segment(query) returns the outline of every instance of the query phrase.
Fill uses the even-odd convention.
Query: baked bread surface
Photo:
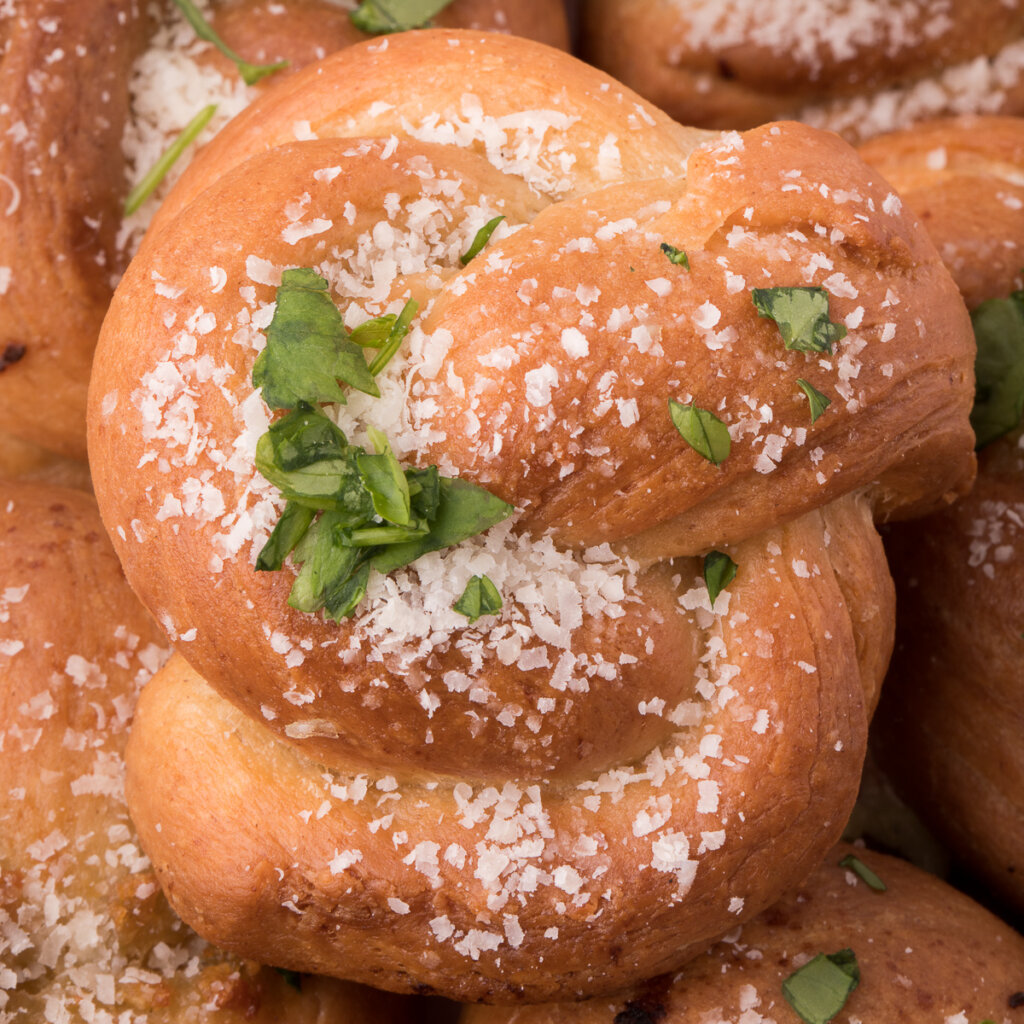
[[[80,461],[86,457],[85,405],[92,356],[113,289],[131,253],[123,232],[123,202],[128,194],[126,159],[121,146],[130,116],[134,66],[161,23],[171,21],[172,6],[123,0],[66,3],[61,0],[18,0],[0,15],[0,103],[6,127],[0,135],[0,378],[0,433]],[[286,60],[288,66],[251,88],[251,95],[328,53],[368,38],[351,24],[348,7],[326,0],[223,0],[204,10],[215,29],[228,45],[254,63]],[[556,46],[567,46],[567,26],[563,6],[542,0],[521,0],[511,5],[495,0],[455,0],[438,17],[440,24],[520,33]],[[181,46],[182,53],[199,50],[198,63],[241,85],[234,64],[208,44]],[[191,96],[203,95],[197,82]]]
[[[124,1024],[233,1024],[287,1020],[309,1024],[404,1019],[402,1004],[351,985],[318,978],[290,983],[278,972],[215,950],[182,924],[167,904],[130,820],[124,798],[124,750],[139,690],[167,657],[165,640],[128,587],[89,494],[43,484],[5,483],[0,504],[0,854],[0,1022],[115,1019]]]
[[[131,745],[132,811],[173,905],[205,935],[241,952],[401,990],[425,986],[467,1000],[578,998],[674,967],[802,878],[839,833],[855,794],[870,713],[890,648],[891,588],[872,521],[942,505],[968,485],[974,467],[966,418],[972,350],[966,310],[937,254],[891,190],[838,139],[792,123],[718,137],[682,128],[598,72],[539,45],[503,37],[432,30],[355,47],[293,76],[238,119],[191,166],[122,282],[103,331],[91,392],[90,447],[102,513],[134,587],[184,656],[148,693]],[[250,379],[283,267],[316,266],[354,322],[419,301],[421,314],[372,401],[355,395],[333,414],[359,444],[367,422],[385,427],[396,456],[483,484],[518,510],[483,539],[373,582],[355,617],[337,624],[287,606],[294,571],[255,573],[252,566],[282,503],[253,467],[253,446],[271,419]],[[777,326],[756,314],[752,287],[821,286],[833,321],[847,328],[831,356],[785,350]],[[732,430],[732,454],[716,467],[683,442],[668,416],[669,397],[714,410]],[[471,574],[484,571],[503,589],[502,615],[470,626],[451,609]],[[736,580],[711,606],[700,561],[714,547],[738,563]],[[506,218],[481,255],[460,266],[475,231],[498,213]],[[799,377],[828,392],[832,405],[813,424]],[[689,270],[668,261],[662,242],[688,252]]]
[[[839,132],[854,142],[924,120],[961,113],[1020,114],[1024,111],[1024,7],[1016,0],[788,0],[766,4],[743,0],[589,0],[581,9],[581,53],[686,124],[722,128],[746,128],[781,117],[792,117]]]
[[[834,849],[805,881],[759,917],[741,927],[676,974],[659,977],[614,997],[570,1005],[543,1005],[523,1008],[467,1007],[460,1024],[590,1024],[656,1021],[660,1024],[764,1024],[799,1020],[782,995],[782,983],[813,957],[849,949],[856,955],[861,980],[832,1020],[838,1023],[897,1021],[915,1024],[988,1020],[1002,1024],[1013,1024],[1019,1017],[1024,981],[1024,939],[1005,923],[935,877],[895,858],[842,843]],[[839,861],[850,855],[869,868],[887,889],[878,893]]]

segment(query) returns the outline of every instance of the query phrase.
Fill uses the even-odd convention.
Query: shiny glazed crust
[[[306,978],[299,992],[277,972],[214,950],[181,924],[160,892],[148,859],[142,854],[124,802],[124,749],[139,689],[166,657],[162,637],[126,584],[90,495],[47,485],[7,483],[0,492],[0,818],[0,961],[5,971],[0,1015],[6,1020],[61,1019],[54,1014],[112,1014],[124,1024],[277,1022],[285,1019],[305,1024],[376,1021],[403,1008],[388,997],[333,981]]]
[[[622,1024],[626,1022],[756,1024],[799,1019],[781,994],[781,985],[801,964],[818,955],[853,949],[862,979],[833,1020],[838,1024],[900,1020],[909,1024],[985,1020],[1011,1024],[1020,1012],[1013,998],[1024,990],[1024,940],[1007,925],[935,877],[894,858],[846,845],[836,846],[811,876],[788,896],[672,976],[660,977],[614,997],[572,1005],[545,1005],[521,1008],[471,1007],[464,1010],[459,1024]],[[888,890],[875,892],[838,861],[851,854],[879,875]]]
[[[936,254],[895,196],[839,139],[793,124],[718,138],[681,128],[606,77],[558,52],[508,37],[434,31],[356,47],[303,71],[244,114],[192,166],[121,284],[100,343],[91,397],[90,446],[103,515],[134,586],[193,667],[178,662],[150,692],[132,744],[132,810],[174,906],[203,932],[234,949],[398,989],[423,986],[466,999],[581,997],[675,966],[803,877],[842,828],[857,786],[867,722],[890,646],[891,591],[871,518],[914,513],[964,489],[974,469],[966,417],[972,344],[965,308]],[[472,551],[506,589],[502,616],[468,627],[450,608],[472,570],[458,553],[376,581],[356,618],[336,624],[287,607],[293,572],[256,574],[251,565],[281,504],[253,469],[252,446],[270,420],[249,379],[282,266],[318,265],[344,302],[369,317],[416,297],[422,314],[374,402],[354,397],[338,415],[378,421],[398,404],[390,439],[398,456],[481,482],[520,510]],[[801,284],[829,289],[831,318],[850,328],[831,359],[785,350],[776,325],[757,316],[750,288]],[[733,454],[716,468],[681,440],[668,415],[669,396],[714,409],[733,428]],[[699,558],[715,546],[741,566],[735,581],[711,608]],[[469,267],[458,263],[479,225],[500,211],[507,221]],[[805,374],[834,401],[815,424],[795,381]],[[661,242],[687,250],[689,271],[666,260]],[[528,579],[514,582],[514,560],[529,563]]]
[[[794,117],[836,130],[856,141],[919,119],[963,112],[1024,114],[1024,6],[1014,0],[873,0],[867,4],[843,0],[784,0],[766,4],[743,0],[590,0],[582,6],[582,53],[684,123],[721,128],[745,128],[780,117]]]
[[[120,147],[130,107],[129,88],[133,62],[145,49],[154,26],[139,0],[98,0],[70,4],[60,0],[17,0],[14,12],[0,14],[0,101],[5,128],[0,134],[0,386],[0,432],[77,459],[85,459],[85,404],[92,355],[112,291],[128,257],[117,241],[127,187]],[[288,59],[283,77],[327,53],[367,38],[350,24],[347,9],[327,0],[226,0],[213,10],[213,25],[229,45],[254,62]],[[539,0],[509,4],[496,0],[455,0],[438,21],[459,27],[517,32],[557,46],[567,46],[567,26],[561,5]],[[235,76],[233,64],[211,48],[207,61],[227,76]]]

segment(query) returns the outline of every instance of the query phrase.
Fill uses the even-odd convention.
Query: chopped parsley
[[[363,324],[363,340],[380,344],[373,362],[368,367],[361,347],[347,331],[324,279],[311,268],[296,268],[283,272],[274,317],[267,331],[267,345],[253,366],[253,382],[271,408],[284,412],[257,441],[256,468],[287,499],[284,510],[256,561],[257,571],[279,571],[288,555],[300,568],[289,596],[289,605],[306,613],[321,611],[335,620],[351,616],[365,595],[372,570],[385,574],[408,564],[425,553],[452,546],[506,519],[515,509],[480,486],[460,479],[442,477],[435,465],[424,469],[401,466],[382,431],[366,428],[374,451],[353,444],[319,405],[344,400],[340,382],[379,397],[374,377],[395,354],[416,312],[416,303],[409,301],[400,313]]]
[[[775,321],[779,328],[786,349],[807,352],[818,352],[832,354],[834,343],[846,335],[847,327],[829,320],[829,293],[821,287],[774,287],[751,290],[753,303],[761,316]]]
[[[971,314],[977,346],[975,366],[976,389],[974,406],[971,413],[971,423],[976,435],[976,445],[979,449],[1016,428],[1024,412],[1024,291],[1018,291],[1003,299],[991,299],[980,304]]]
[[[470,623],[474,623],[480,616],[496,614],[502,609],[502,600],[500,594],[495,585],[487,575],[475,575],[468,582],[463,594],[453,605],[454,610],[467,617]]]
[[[668,402],[671,419],[682,438],[697,452],[715,465],[719,465],[728,457],[731,447],[731,438],[725,424],[709,411],[692,404],[687,405],[670,398]]]
[[[265,65],[253,64],[245,60],[227,46],[206,19],[202,13],[191,0],[175,0],[175,2],[199,38],[212,44],[226,57],[235,64],[241,77],[247,85],[253,85],[265,77],[287,66],[287,60]]]
[[[844,856],[837,864],[851,871],[873,890],[877,892],[887,892],[887,887],[877,874],[856,856],[851,854]]]
[[[736,575],[738,567],[731,557],[720,551],[714,550],[704,557],[703,566],[703,575],[708,592],[711,605],[713,609],[717,596],[732,582]]]
[[[850,994],[859,985],[860,973],[855,954],[849,949],[844,949],[832,954],[820,954],[789,976],[782,984],[783,995],[805,1024],[826,1024],[840,1012]]]
[[[392,33],[422,27],[449,4],[452,0],[362,0],[358,7],[349,13],[353,24],[364,33],[375,35]]]
[[[267,345],[257,358],[253,370],[253,385],[262,390],[263,401],[273,410],[295,408],[299,403],[346,402],[345,395],[339,381],[378,398],[379,391],[359,345],[350,340],[340,312],[330,296],[327,281],[310,268],[295,268],[283,271],[274,317],[267,330]]]
[[[661,243],[660,248],[667,258],[672,264],[679,265],[688,271],[690,267],[687,253],[683,250],[671,245],[667,243]]]
[[[808,399],[812,424],[816,421],[831,403],[831,399],[816,389],[807,381],[802,378],[797,378],[797,384]]]
[[[213,104],[205,107],[190,121],[153,166],[130,192],[124,203],[124,215],[128,216],[137,211],[153,191],[158,187],[174,164],[180,157],[184,151],[199,135],[212,118],[217,109],[217,105]]]
[[[494,231],[504,218],[504,215],[498,215],[490,220],[477,231],[469,248],[460,258],[461,265],[466,266],[484,248]]]

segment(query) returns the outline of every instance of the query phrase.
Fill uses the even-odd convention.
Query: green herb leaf
[[[304,405],[274,423],[257,443],[256,467],[265,478],[279,488],[285,498],[310,508],[335,511],[341,515],[347,527],[360,526],[374,516],[373,498],[363,483],[357,460],[363,450],[348,444],[342,431],[319,410]]]
[[[474,575],[468,582],[463,594],[453,605],[454,610],[467,617],[470,623],[475,623],[480,616],[496,614],[502,609],[502,600],[499,592],[493,582],[485,575]]]
[[[505,219],[503,215],[499,215],[490,220],[477,231],[469,248],[459,259],[464,267],[482,250],[489,240],[493,232],[501,221]]]
[[[301,403],[333,402],[344,403],[346,398],[338,380],[375,397],[379,397],[379,391],[360,347],[349,340],[340,312],[330,296],[327,281],[309,267],[284,270],[273,318],[267,330],[267,344],[254,363],[252,375],[253,386],[262,389],[262,398],[271,409],[294,408]]]
[[[345,579],[343,583],[327,596],[324,607],[328,615],[336,621],[352,616],[359,604],[365,596],[371,569],[370,561],[364,561]]]
[[[421,27],[451,2],[451,0],[365,0],[349,14],[354,25],[362,31],[373,35],[391,33]]]
[[[1019,291],[1004,299],[994,299],[983,302],[970,314],[977,344],[975,367],[976,387],[975,403],[971,413],[971,423],[976,435],[976,445],[979,449],[1016,428],[1024,412],[1024,291]]]
[[[719,466],[729,455],[731,448],[731,439],[726,425],[708,410],[702,409],[692,404],[686,405],[670,398],[668,402],[671,419],[678,432],[691,447],[706,459]]]
[[[407,527],[392,525],[373,525],[345,531],[342,542],[348,546],[365,548],[407,543],[425,535],[429,532],[429,524],[424,520],[417,520]]]
[[[727,587],[735,577],[738,567],[736,563],[725,553],[715,550],[705,556],[703,564],[703,574],[712,607],[721,591]]]
[[[376,514],[386,521],[401,526],[411,525],[411,508],[409,487],[405,474],[386,441],[380,434],[381,441],[374,439],[380,454],[361,454],[357,456],[357,464],[364,486],[370,493]]]
[[[418,309],[418,303],[413,300],[408,300],[392,324],[387,337],[376,356],[370,364],[369,369],[370,374],[374,376],[380,373],[397,351],[408,331],[412,320]]]
[[[301,562],[301,568],[292,586],[288,601],[290,606],[300,611],[311,613],[320,610],[331,599],[344,592],[349,579],[366,555],[359,549],[345,546],[340,540],[345,528],[344,517],[332,512],[326,512],[314,522],[295,551],[295,561]]]
[[[280,569],[285,558],[302,539],[313,520],[317,510],[289,501],[265,545],[258,556],[255,567],[257,571],[275,571]]]
[[[381,348],[389,337],[394,324],[397,318],[396,314],[386,314],[363,322],[349,334],[349,340],[364,348]]]
[[[834,1018],[844,1006],[849,995],[859,984],[860,974],[855,955],[849,948],[833,954],[820,954],[792,974],[781,984],[784,996],[805,1024],[826,1024]]]
[[[831,399],[813,387],[809,382],[802,378],[798,378],[797,383],[808,399],[811,416],[811,421],[813,424],[831,403]]]
[[[829,320],[829,293],[821,287],[774,287],[752,290],[753,303],[761,316],[776,321],[786,349],[808,352],[821,352],[832,354],[833,343],[844,337],[848,331],[844,325]]]
[[[191,0],[174,0],[199,38],[211,43],[225,56],[234,63],[246,84],[253,85],[261,79],[287,66],[288,61],[281,61],[268,65],[258,65],[247,62],[226,45]]]
[[[435,519],[440,498],[440,475],[436,466],[431,466],[424,469],[407,468],[405,472],[410,494],[411,504],[411,510],[414,515],[432,522]]]
[[[431,522],[429,533],[417,540],[408,543],[389,546],[374,557],[373,567],[384,574],[412,562],[423,554],[452,546],[487,529],[514,513],[514,508],[483,488],[463,479],[442,477],[439,481],[439,495],[435,519]]]
[[[839,866],[846,868],[855,874],[873,890],[879,892],[886,892],[888,888],[875,872],[855,856],[851,854],[845,856],[838,862]]]
[[[124,215],[129,216],[138,210],[151,193],[158,187],[174,164],[180,157],[184,151],[199,135],[212,118],[217,109],[217,105],[213,104],[205,107],[193,118],[147,173],[130,192],[124,203]]]
[[[671,263],[682,266],[688,271],[690,268],[688,256],[685,251],[667,243],[661,243],[660,248]]]

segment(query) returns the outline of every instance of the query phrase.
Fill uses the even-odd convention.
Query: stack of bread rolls
[[[956,809],[935,827],[999,899],[1024,907],[1017,872],[1021,786],[1014,585],[1019,432],[987,448],[974,493],[972,308],[1024,287],[1024,135],[1013,117],[941,122],[854,149],[814,123],[863,139],[897,120],[961,103],[971,71],[985,109],[1016,110],[1019,5],[836,4],[808,30],[803,5],[590,3],[580,11],[585,50],[703,129],[684,127],[627,87],[555,49],[481,28],[568,43],[562,5],[456,0],[426,29],[359,41],[349,2],[242,0],[200,5],[222,37],[251,62],[289,64],[253,87],[173,9],[104,2],[93,12],[21,0],[1,16],[0,102],[25,116],[0,142],[0,195],[14,231],[0,239],[0,747],[0,1021],[27,1019],[108,1021],[371,1020],[759,1024],[822,1020],[1014,1024],[1024,1005],[1024,940],[966,899],[899,862],[835,843],[851,815],[900,607],[900,647],[875,724],[881,757],[910,801]],[[214,79],[221,113],[139,213],[124,217],[120,199],[162,131],[143,124],[167,52],[183,87]],[[826,1013],[793,980],[818,966],[845,992]],[[74,150],[76,173],[44,204],[55,163]],[[672,68],[629,54],[640,32]],[[102,526],[91,496],[13,477],[95,486]],[[107,135],[66,132],[88,110]],[[84,384],[89,374],[89,466],[83,460]]]

